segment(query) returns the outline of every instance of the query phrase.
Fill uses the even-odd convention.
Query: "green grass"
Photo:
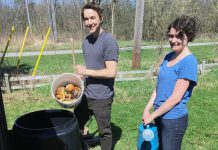
[[[189,126],[183,142],[183,150],[214,150],[218,148],[218,108],[217,110],[218,100],[217,94],[218,88],[218,68],[214,68],[208,73],[204,75],[200,75],[198,84],[188,105],[189,113]],[[136,149],[136,141],[138,132],[137,129],[140,122],[143,109],[154,87],[156,80],[145,80],[143,81],[135,81],[115,82],[115,89],[116,92],[112,110],[112,123],[114,138],[115,150],[123,150],[128,149],[132,150]],[[51,97],[50,90],[50,86],[47,86],[39,88],[13,91],[12,93],[8,94],[4,93],[3,95],[7,119],[9,128],[11,128],[17,118],[29,112],[44,109],[62,109]],[[59,74],[65,72],[73,72],[72,63],[72,55],[54,55],[52,56],[42,56],[38,69],[37,75]],[[200,64],[203,59],[209,62],[217,62],[218,54],[217,47],[212,45],[210,46],[200,46],[190,47],[190,48],[197,58]],[[157,59],[156,50],[148,49],[141,51],[141,70],[148,69],[150,66],[155,64]],[[121,51],[119,57],[118,71],[128,71],[132,70],[132,51]],[[27,64],[33,67],[29,70],[29,74],[32,73],[37,57],[23,57],[20,64]],[[17,62],[17,58],[5,58],[7,65],[15,66]],[[82,54],[76,54],[76,64],[83,64],[84,62]],[[96,130],[96,124],[94,119],[89,126],[92,133]],[[127,41],[120,44],[122,45],[129,46]],[[99,150],[99,146],[92,149]]]
[[[189,111],[189,127],[184,139],[183,146],[183,150],[196,150],[203,149],[207,150],[212,149],[210,150],[218,148],[217,140],[218,133],[217,135],[218,123],[215,121],[218,119],[216,115],[217,111],[216,107],[218,98],[214,96],[218,88],[217,84],[218,80],[217,76],[218,74],[218,70],[216,70],[200,78],[198,87],[194,90],[193,96],[188,105]],[[128,89],[123,93],[119,93],[123,95],[120,95],[117,93],[122,101],[113,105],[113,110],[112,121],[115,125],[116,130],[121,131],[123,132],[118,132],[118,136],[116,136],[121,138],[116,144],[115,149],[136,149],[135,145],[137,136],[137,128],[140,122],[141,118],[142,111],[148,98],[153,88],[153,82],[146,81],[144,82],[135,82],[119,83],[122,89]],[[215,83],[215,86],[211,87],[211,83]],[[203,85],[205,88],[201,88]],[[132,88],[134,90],[131,92]]]
[[[55,43],[54,41],[48,40],[45,46],[44,50],[48,51],[53,50],[66,50],[72,49],[72,42],[69,40],[71,39],[65,39],[64,42]],[[24,48],[23,52],[40,51],[44,41],[44,39],[38,39],[33,37],[32,39],[27,39]],[[11,41],[9,46],[7,52],[16,52],[20,51],[21,46],[23,41],[23,37],[13,37],[13,40]],[[127,41],[121,40],[116,41],[118,42],[119,47],[131,47],[134,45],[134,41],[132,40]],[[142,40],[141,43],[142,46],[153,45],[160,45],[160,42],[154,41],[146,41]],[[194,42],[194,43],[205,42],[213,42],[218,40],[216,38],[212,39],[206,39],[205,36],[203,40],[203,38],[196,39]],[[81,49],[82,42],[80,42],[82,41],[78,39],[74,41],[74,48],[77,49]],[[4,50],[8,39],[5,39],[0,46],[0,50]],[[168,42],[166,39],[163,43],[168,44]]]
[[[204,47],[199,46],[195,47],[195,46],[190,48],[191,50],[195,55],[198,59],[199,62],[203,61],[201,60],[205,60],[209,63],[216,62],[218,62],[218,47],[217,45],[213,45],[211,46],[202,46]]]
[[[45,46],[44,50],[48,51],[53,50],[67,50],[72,49],[72,41],[71,43],[69,39],[64,42],[64,43],[62,42],[56,43],[52,41],[48,41]],[[41,47],[43,44],[43,40],[35,40],[27,39],[26,44],[25,42],[24,52],[39,51],[40,51]],[[15,39],[14,41],[10,43],[10,45],[8,49],[8,52],[17,52],[20,50],[22,42],[24,42],[20,40],[22,39]],[[134,42],[132,41],[134,40],[127,41],[123,41],[119,40],[118,43],[119,47],[132,47]],[[81,49],[82,42],[78,40],[74,42],[74,48],[77,49]],[[159,43],[157,42],[150,42],[142,41],[141,45],[143,46],[148,45],[156,45]],[[1,46],[0,44],[0,49],[2,50],[4,49],[4,45],[6,45],[6,40]],[[166,43],[167,45],[167,42]]]
[[[72,61],[72,55],[68,54],[69,55],[58,55],[42,56],[38,67],[37,74],[40,75],[59,74],[65,72],[73,72]],[[213,62],[217,62],[218,52],[215,45],[210,45],[212,46],[198,46],[190,47],[190,48],[196,56],[198,58],[198,62],[201,63],[203,59],[210,63]],[[158,57],[156,49],[146,49],[141,51],[141,65],[140,69],[142,70],[149,69],[150,65],[155,65]],[[120,51],[119,60],[118,71],[128,71],[132,70],[132,51]],[[30,57],[22,57],[20,64],[27,64],[31,66],[33,67],[29,70],[29,74],[31,74],[33,70],[36,63],[38,57],[37,56],[34,56]],[[11,66],[16,66],[17,62],[17,58],[12,57],[14,58],[5,58],[6,65],[7,64]],[[76,63],[79,64],[84,64],[84,60],[82,54],[76,54]],[[169,52],[169,49],[164,50]]]
[[[218,148],[218,115],[218,111],[217,107],[218,101],[217,93],[218,89],[218,67],[210,72],[206,75],[200,77],[199,82],[190,101],[188,105],[189,111],[189,127],[188,129],[185,137],[183,146],[185,150],[214,150]]]
[[[193,94],[188,104],[189,116],[189,126],[184,138],[182,146],[182,150],[216,150],[218,147],[218,108],[217,110],[218,102],[217,92],[218,90],[218,68],[214,68],[209,72],[203,75],[199,75],[199,79],[197,87],[194,89]],[[114,138],[115,150],[124,150],[128,149],[132,150],[136,150],[136,141],[138,132],[137,129],[141,121],[141,117],[143,109],[154,87],[156,80],[145,80],[143,81],[135,81],[115,82],[115,88],[116,94],[112,109],[112,125]],[[6,114],[8,122],[8,127],[11,128],[16,118],[29,112],[44,109],[62,109],[50,96],[50,86],[44,86],[46,87],[37,88],[33,90],[23,90],[15,91],[10,94],[3,94]],[[89,126],[91,132],[96,131],[96,123],[94,119]],[[92,150],[100,150],[99,145]]]

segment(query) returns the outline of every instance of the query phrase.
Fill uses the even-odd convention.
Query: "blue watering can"
[[[145,126],[144,125],[142,122],[139,126],[138,130],[138,134],[137,145],[138,150],[158,150],[159,145],[158,138],[158,133],[156,125],[152,123]]]

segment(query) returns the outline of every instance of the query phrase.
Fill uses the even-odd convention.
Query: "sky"
[[[13,4],[13,1],[15,0],[0,0],[5,4],[9,5]]]
[[[15,4],[14,3],[14,0],[0,0],[1,1],[5,4],[10,6],[11,5]],[[40,2],[45,0],[27,0],[29,1]]]
[[[9,6],[13,5],[14,4],[14,0],[0,0],[1,1],[5,4]],[[43,1],[46,1],[44,0],[27,0],[30,1],[39,2],[39,3]],[[137,0],[129,0],[133,3]],[[107,0],[110,1],[112,0]]]

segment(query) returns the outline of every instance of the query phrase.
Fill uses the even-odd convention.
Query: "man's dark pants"
[[[81,103],[76,107],[74,111],[75,115],[77,118],[80,130],[84,130],[84,126],[93,114],[94,115],[98,126],[98,130],[100,135],[101,149],[104,150],[111,150],[112,144],[112,135],[110,119],[111,117],[111,108],[113,100],[114,99],[102,99],[98,100],[89,98],[84,95],[83,96]]]

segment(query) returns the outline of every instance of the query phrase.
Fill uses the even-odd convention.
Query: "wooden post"
[[[151,79],[154,74],[154,67],[152,66],[150,66],[150,77]]]
[[[11,93],[10,83],[8,82],[10,82],[9,78],[9,74],[4,74],[5,80],[6,91],[7,93]]]
[[[74,39],[72,38],[70,39],[72,43],[72,59],[73,65],[72,64],[73,67],[73,71],[75,69],[76,63],[75,58],[75,54],[74,43]]]
[[[49,79],[49,84],[52,84],[53,80],[53,76],[50,76]]]
[[[144,0],[137,0],[136,3],[136,8],[135,19],[134,36],[134,43],[132,57],[132,67],[133,69],[137,69],[140,68],[140,58],[141,44],[142,34],[143,24],[144,8]]]
[[[205,72],[205,68],[206,62],[204,59],[202,62],[202,74],[206,73]]]
[[[120,71],[119,76],[119,78],[122,79],[123,77],[123,75]]]
[[[158,68],[160,67],[156,68],[155,75],[158,76],[160,68]]]

